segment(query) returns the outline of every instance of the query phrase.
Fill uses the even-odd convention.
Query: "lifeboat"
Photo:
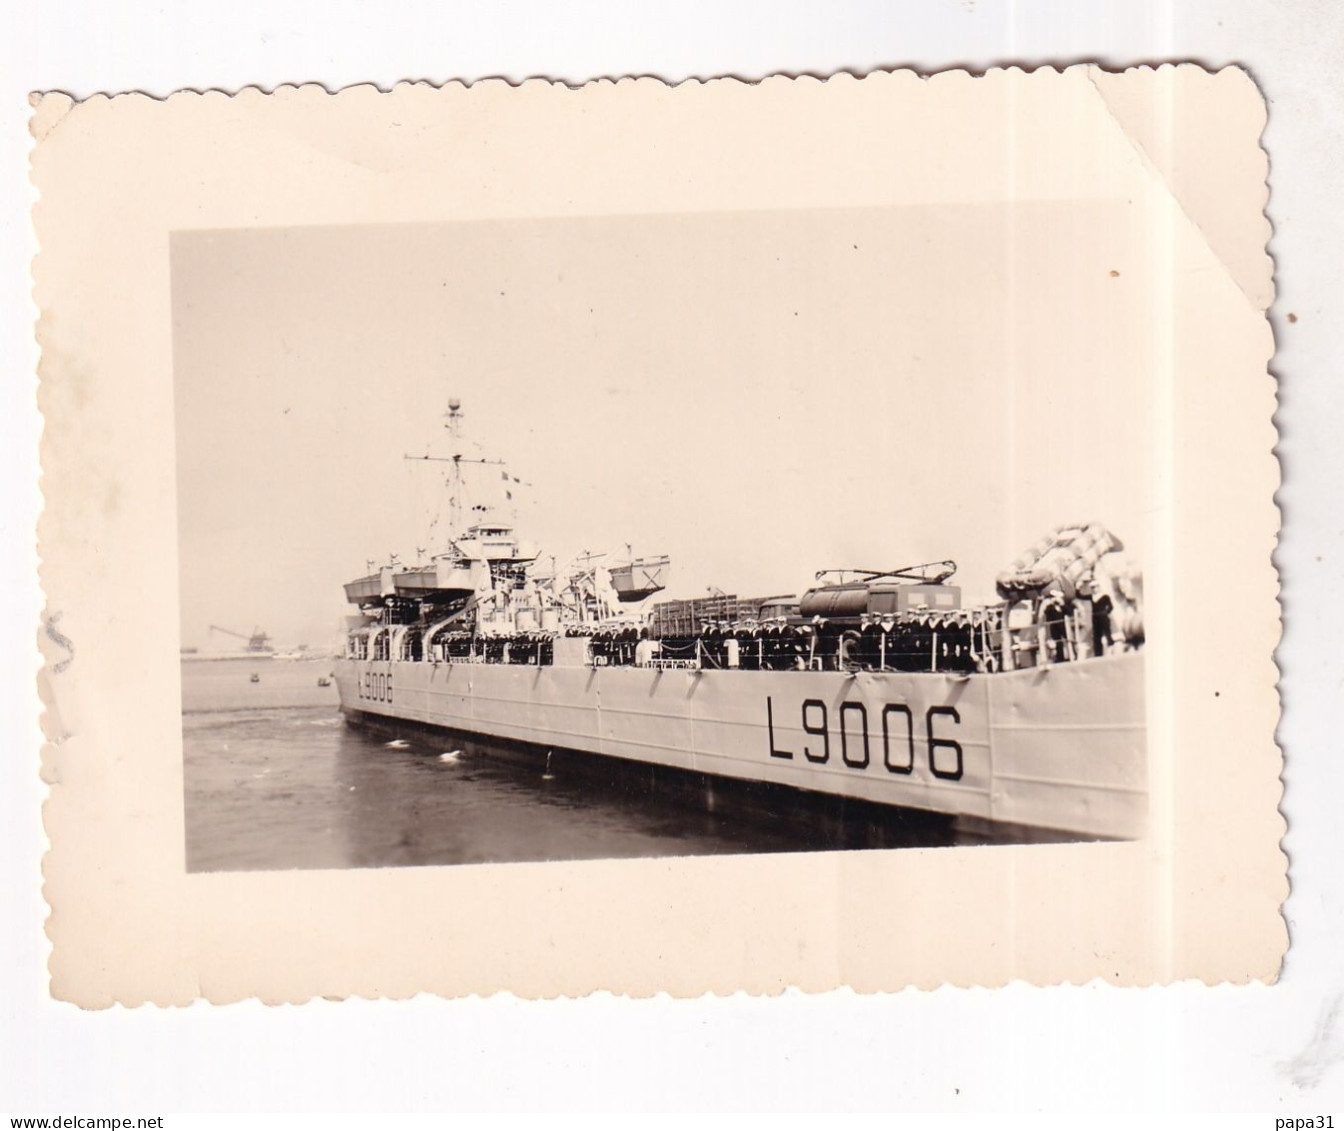
[[[348,602],[362,607],[380,604],[396,592],[394,584],[394,570],[390,567],[384,567],[374,573],[344,584],[344,590]]]
[[[454,598],[466,598],[472,595],[478,586],[479,579],[466,564],[449,559],[440,559],[427,566],[415,567],[398,572],[393,576],[393,586],[398,596],[422,600],[435,600],[438,604]]]
[[[666,588],[670,572],[670,558],[665,555],[632,559],[629,563],[610,567],[611,584],[620,602],[625,603],[640,601]]]

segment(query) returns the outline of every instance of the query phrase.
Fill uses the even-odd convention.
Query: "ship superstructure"
[[[556,750],[603,756],[1089,837],[1139,836],[1146,812],[1141,576],[1109,565],[1122,543],[1098,524],[1062,526],[1043,539],[997,577],[998,603],[965,609],[952,560],[883,569],[823,569],[801,594],[745,597],[719,592],[689,600],[657,600],[672,576],[669,556],[584,552],[563,568],[525,544],[491,506],[466,499],[467,467],[499,467],[497,461],[468,459],[456,445],[446,462],[449,516],[445,541],[425,563],[380,565],[345,586],[347,600],[357,606],[336,671],[343,709],[352,720],[402,721]],[[461,403],[452,401],[447,419],[452,438],[460,437]]]

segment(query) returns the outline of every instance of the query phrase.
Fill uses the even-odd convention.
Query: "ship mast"
[[[405,460],[451,463],[452,468],[445,480],[448,491],[447,548],[450,552],[470,524],[463,521],[465,486],[463,464],[503,466],[503,461],[480,458],[470,458],[464,455],[462,450],[461,427],[463,416],[460,399],[452,396],[448,403],[448,409],[443,418],[443,426],[449,437],[449,454],[445,457],[429,455],[403,455]]]
[[[448,539],[454,543],[461,535],[463,531],[461,520],[463,481],[462,477],[461,424],[462,416],[460,399],[453,397],[448,400],[448,410],[444,415],[444,427],[450,438],[449,456],[453,462],[452,479],[449,495]]]

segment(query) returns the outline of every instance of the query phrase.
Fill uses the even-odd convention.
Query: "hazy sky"
[[[532,486],[515,492],[520,530],[563,562],[582,549],[670,553],[674,564],[669,596],[700,596],[709,585],[743,595],[801,591],[824,566],[886,567],[954,557],[968,597],[990,597],[995,573],[1049,527],[1077,520],[1102,520],[1141,558],[1148,486],[1153,273],[1140,220],[1122,201],[964,206],[175,233],[172,246],[182,633],[184,645],[208,645],[207,625],[268,629],[280,644],[329,642],[347,611],[340,585],[395,550],[406,560],[422,545],[441,480],[434,469],[402,460],[439,439],[447,398],[462,398],[466,433]]]

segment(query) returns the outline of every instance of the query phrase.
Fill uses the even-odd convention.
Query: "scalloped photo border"
[[[1183,65],[1110,71],[1094,66],[761,79],[448,82],[349,87],[332,95],[318,85],[150,96],[34,96],[33,153],[42,459],[41,577],[48,604],[41,636],[47,897],[52,995],[88,1008],[332,997],[655,995],[749,994],[1037,984],[1274,981],[1287,946],[1276,649],[1279,637],[1273,349],[1264,100],[1245,71]],[[1107,199],[1122,183],[1151,214],[1155,254],[1166,258],[1151,336],[1169,398],[1153,432],[1169,499],[1153,521],[1168,567],[1153,587],[1149,703],[1154,833],[1137,843],[305,872],[187,874],[184,863],[178,676],[169,233],[175,230],[894,206],[915,201]],[[1217,614],[1236,607],[1235,633]]]

